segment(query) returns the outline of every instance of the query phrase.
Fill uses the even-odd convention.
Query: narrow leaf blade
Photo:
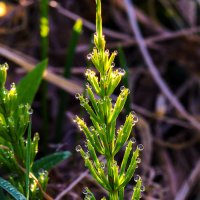
[[[28,129],[28,135],[26,149],[26,196],[28,200],[29,198],[29,186],[30,182],[29,179],[30,167],[30,163],[31,147],[31,121],[30,121]]]
[[[31,105],[35,96],[36,93],[42,80],[42,78],[44,71],[46,68],[47,64],[47,60],[45,60],[38,64],[37,64],[35,68],[30,72],[22,79],[21,79],[17,85],[18,99],[18,103],[21,104],[25,104],[27,103]]]
[[[7,181],[0,177],[0,187],[7,191],[13,198],[14,196],[14,199],[19,200],[26,200],[26,199],[23,194],[22,194],[11,184]]]
[[[64,160],[68,158],[71,154],[69,151],[66,151],[62,152],[58,152],[44,157],[34,162],[33,166],[32,168],[34,173],[36,173],[41,169],[47,170],[47,171],[51,169]]]

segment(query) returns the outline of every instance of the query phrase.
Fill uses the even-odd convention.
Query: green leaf
[[[14,199],[19,200],[26,200],[26,199],[23,194],[22,194],[11,184],[7,181],[1,178],[0,179],[0,187],[7,191],[13,198],[14,196]]]
[[[28,135],[26,149],[26,194],[27,200],[29,199],[29,188],[30,182],[29,178],[30,170],[30,163],[31,147],[31,121],[30,121],[28,129]]]
[[[45,60],[38,64],[37,64],[35,68],[22,79],[21,79],[17,85],[18,99],[18,104],[25,104],[27,103],[31,105],[33,101],[33,100],[41,82],[44,71],[47,65],[47,60]]]
[[[51,169],[64,160],[68,158],[71,154],[69,151],[65,151],[63,152],[58,152],[44,157],[34,162],[33,166],[32,168],[34,173],[37,173],[40,169],[49,170]]]
[[[140,177],[139,180],[138,180],[133,192],[132,199],[133,200],[139,200],[141,197],[141,193],[142,181]]]

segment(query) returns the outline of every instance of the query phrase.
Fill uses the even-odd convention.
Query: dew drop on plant
[[[136,143],[136,139],[134,137],[130,139],[133,144]]]
[[[91,60],[92,56],[91,52],[90,54],[87,55],[87,59],[90,60]]]
[[[32,115],[33,113],[33,109],[31,107],[28,111],[28,114]]]
[[[141,163],[141,159],[139,158],[137,158],[136,161],[136,163],[139,163],[137,164]]]
[[[81,148],[80,144],[79,146],[78,144],[75,149],[76,149],[77,152],[80,152]]]
[[[138,121],[138,117],[135,115],[133,118],[134,123],[137,123]]]
[[[6,62],[4,65],[5,70],[8,70],[9,68],[8,64]]]
[[[88,194],[88,188],[87,187],[83,188],[83,189],[82,193],[86,195]]]
[[[79,99],[80,98],[80,94],[78,92],[75,96],[76,99]]]
[[[137,147],[139,151],[140,151],[144,150],[144,146],[141,144],[140,143]]]
[[[15,83],[11,83],[11,89],[14,88],[15,88]]]
[[[86,147],[88,146],[86,140],[84,143],[85,148]]]
[[[119,70],[118,68],[118,73],[123,76],[124,76],[126,72],[125,71],[125,70],[120,68]]]
[[[105,168],[105,164],[106,163],[102,162],[101,161],[100,166],[103,170]]]
[[[125,87],[126,86],[121,86],[120,89],[122,91],[124,91]]]
[[[117,161],[114,161],[112,166],[114,167],[117,166]]]
[[[109,57],[109,51],[108,48],[105,52]]]
[[[134,178],[134,181],[137,182],[140,178],[139,174],[138,176],[137,174]]]
[[[145,190],[145,186],[142,185],[140,189],[141,192],[144,192]]]
[[[118,55],[118,51],[116,50],[113,52],[116,57]]]
[[[88,151],[87,151],[84,156],[86,158],[84,159],[89,159],[90,155]]]
[[[94,131],[95,130],[93,126],[91,126],[90,129],[90,131]]]
[[[115,67],[115,63],[113,62],[112,61],[111,68],[114,68]]]

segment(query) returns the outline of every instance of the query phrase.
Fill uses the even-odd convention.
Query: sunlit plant
[[[39,134],[37,132],[31,140],[31,116],[33,112],[30,105],[32,102],[41,81],[47,62],[44,61],[37,65],[34,70],[24,77],[16,87],[14,83],[12,83],[9,90],[5,88],[8,66],[7,64],[0,65],[0,166],[4,171],[8,180],[8,181],[0,177],[0,187],[9,193],[9,195],[2,193],[0,188],[0,194],[1,199],[10,199],[10,194],[17,200],[38,200],[43,199],[52,200],[52,198],[45,192],[48,180],[48,171],[60,162],[70,156],[70,153],[66,151],[64,152],[57,152],[35,161],[35,157],[38,151]]]
[[[34,160],[38,150],[39,135],[36,133],[32,140],[28,143],[28,139],[23,138],[27,128],[30,123],[30,117],[33,112],[29,104],[19,104],[17,91],[16,87],[14,83],[11,84],[10,90],[7,90],[5,87],[8,65],[4,64],[0,66],[0,162],[2,167],[10,174],[9,179],[10,183],[17,188],[23,194],[29,199],[29,191],[31,194],[31,199],[42,199],[43,194],[46,189],[48,178],[48,173],[44,171],[37,172],[35,177],[31,172],[27,179],[26,178],[27,172],[27,168],[32,169],[30,168],[33,166]],[[30,183],[25,181],[29,179],[30,176]],[[27,161],[30,166],[27,167]],[[30,184],[30,190],[28,189]],[[29,152],[29,154],[26,153]]]
[[[126,118],[124,125],[121,125],[117,131],[116,121],[124,106],[129,94],[129,89],[122,86],[120,89],[121,91],[114,105],[112,102],[111,96],[125,74],[124,69],[114,69],[114,62],[117,52],[115,51],[111,53],[105,49],[106,42],[102,32],[101,4],[101,0],[96,0],[96,32],[94,36],[94,42],[95,46],[91,54],[86,57],[91,60],[97,71],[97,73],[91,69],[87,69],[85,75],[88,82],[86,86],[86,90],[88,98],[77,93],[76,98],[80,100],[80,104],[85,108],[89,115],[93,125],[89,129],[84,120],[77,116],[74,121],[76,122],[81,131],[83,131],[86,137],[86,145],[89,151],[84,151],[80,145],[76,146],[76,151],[80,152],[80,153],[83,158],[93,177],[104,189],[108,191],[108,198],[111,200],[124,200],[124,189],[133,177],[135,170],[140,162],[139,153],[144,148],[142,144],[139,144],[135,150],[133,150],[133,144],[137,141],[133,138],[129,139],[133,126],[137,123],[138,119],[135,113],[131,112]],[[136,174],[135,178],[136,184],[133,191],[132,200],[136,200],[140,199],[142,190],[144,192],[144,186],[142,186],[142,181],[140,176]],[[122,149],[125,144],[126,146],[124,156],[121,164],[118,164],[115,158],[118,152]],[[84,192],[86,200],[94,200],[95,198],[91,191],[87,188],[85,188]],[[99,161],[98,155],[103,155],[105,158],[105,162]]]

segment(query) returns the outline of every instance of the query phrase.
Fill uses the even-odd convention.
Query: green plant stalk
[[[71,70],[73,65],[73,61],[75,56],[76,47],[81,34],[82,28],[82,23],[81,19],[78,19],[75,24],[73,28],[72,35],[70,41],[70,42],[67,53],[66,61],[64,69],[64,74],[63,74],[65,78],[70,78],[71,76]],[[61,141],[62,136],[62,132],[63,124],[65,113],[65,109],[69,102],[68,101],[68,97],[69,97],[64,91],[60,91],[59,100],[59,105],[58,112],[56,120],[56,141],[59,142]]]
[[[29,182],[30,167],[30,162],[31,146],[31,121],[30,121],[28,129],[28,135],[26,149],[26,194],[27,200],[29,200],[29,194],[30,194],[29,190],[30,180]]]
[[[85,74],[88,82],[86,89],[89,98],[85,98],[84,95],[77,94],[76,98],[80,100],[80,103],[89,115],[93,125],[92,127],[88,128],[84,120],[76,116],[75,121],[80,129],[86,135],[86,145],[88,148],[88,152],[85,152],[79,144],[75,149],[80,152],[85,162],[85,164],[89,169],[92,175],[97,182],[108,191],[109,200],[123,200],[124,196],[124,189],[133,176],[139,162],[139,151],[143,149],[143,145],[138,145],[138,148],[132,152],[132,145],[135,141],[131,139],[128,143],[121,166],[116,162],[115,157],[116,154],[127,142],[131,133],[132,128],[138,120],[134,112],[132,112],[127,116],[124,124],[118,129],[116,135],[116,121],[118,116],[123,109],[129,94],[129,89],[125,87],[120,88],[121,92],[113,106],[111,96],[125,74],[125,70],[119,69],[114,70],[114,60],[117,54],[116,50],[110,55],[109,50],[105,50],[106,41],[102,33],[101,4],[101,0],[96,0],[97,5],[96,10],[96,33],[94,36],[94,43],[96,47],[94,48],[92,53],[88,54],[87,58],[92,61],[99,74],[98,77],[95,71],[87,69]],[[106,163],[101,163],[98,159],[96,152],[105,156]],[[100,98],[95,98],[97,94]],[[138,189],[138,194],[140,194],[140,190]],[[96,95],[92,92],[96,92]],[[127,161],[130,159],[130,163]]]
[[[49,11],[49,4],[48,6],[49,0],[40,0],[40,29],[41,47],[41,59],[43,60],[47,58],[48,56],[49,37],[48,39],[49,32],[49,15],[48,17]],[[48,85],[47,82],[43,81],[42,84],[42,107],[43,125],[43,132],[46,133],[48,132],[48,113],[47,104],[48,88],[47,90]],[[47,137],[45,133],[44,136],[44,142],[45,148],[43,149],[47,149]]]
[[[17,89],[14,83],[11,84],[10,90],[7,90],[5,87],[8,65],[4,64],[5,65],[0,65],[0,137],[0,161],[7,171],[9,178],[10,183],[29,199],[41,199],[43,195],[45,189],[42,185],[42,192],[36,183],[37,182],[28,176],[31,172],[31,167],[34,162],[34,159],[37,152],[38,140],[39,140],[38,135],[36,133],[32,141],[31,137],[31,133],[30,116],[32,112],[30,105],[22,103],[23,102],[32,101],[33,95],[30,95],[30,99],[28,98],[23,99],[17,95],[24,95],[24,91],[18,94]],[[48,174],[46,174],[42,177],[38,177],[38,182],[42,184],[46,180],[48,180]],[[28,124],[29,126],[27,141],[24,137]],[[23,91],[19,88],[25,83],[22,81],[18,87],[18,92]],[[29,80],[30,76],[24,80]],[[35,93],[35,89],[31,91]],[[16,174],[16,176],[12,176],[12,174]],[[29,186],[30,186],[31,190],[29,192]],[[10,192],[14,191],[12,187],[12,190]],[[31,186],[34,185],[34,187]]]

